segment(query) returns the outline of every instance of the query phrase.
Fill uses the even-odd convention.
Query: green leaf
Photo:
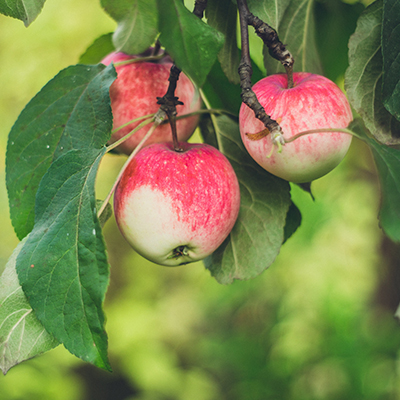
[[[104,209],[102,213],[99,218],[99,221],[102,228],[103,228],[106,223],[111,217],[113,214],[112,207],[110,203],[108,203]],[[103,203],[103,200],[96,199],[96,208],[99,210]]]
[[[96,39],[87,49],[80,57],[79,64],[96,64],[100,62],[107,55],[115,50],[112,41],[112,32],[107,34],[103,35]]]
[[[159,29],[161,33],[159,39],[178,67],[195,82],[198,87],[202,86],[216,59],[218,54],[222,47],[224,42],[224,38],[222,34],[215,29],[205,23],[193,14],[186,8],[181,0],[158,0],[159,13],[162,17],[159,21]]]
[[[238,219],[230,235],[220,247],[209,257],[205,261],[206,267],[219,283],[226,284],[232,283],[235,279],[246,280],[256,277],[272,264],[278,254],[283,241],[287,214],[291,203],[289,183],[270,174],[257,165],[247,153],[243,146],[239,131],[238,124],[226,116],[213,117],[214,126],[218,140],[219,149],[227,156],[235,171],[239,181],[241,193],[241,205]]]
[[[382,100],[382,70],[383,66],[381,49],[382,9],[382,0],[375,2],[365,9],[358,21],[356,30],[349,42],[349,67],[346,72],[345,77],[345,85],[350,103],[362,118],[366,127],[377,140],[382,143],[388,145],[393,145],[400,144],[400,122],[389,113],[384,106]]]
[[[237,14],[237,6],[230,0],[212,0],[207,3],[206,15],[208,24],[216,29],[224,35],[225,39],[224,45],[218,54],[218,59],[225,74],[231,83],[240,84],[240,79],[238,74],[238,70],[240,59],[239,49],[238,51],[236,36]]]
[[[106,150],[105,148],[98,150],[71,150],[54,161],[40,183],[36,198],[35,217],[35,225],[17,259],[17,270],[20,282],[27,297],[38,318],[48,331],[73,354],[104,369],[110,369],[107,357],[107,336],[104,329],[104,318],[102,307],[108,282],[109,271],[105,247],[100,224],[97,215],[95,192],[95,178],[100,161]]]
[[[134,0],[130,1],[122,0],[101,0],[101,4],[105,10],[118,24],[117,28],[113,36],[113,42],[116,49],[125,53],[134,55],[144,52],[147,48],[153,44],[158,33],[158,23],[157,0]]]
[[[286,219],[286,223],[284,229],[284,243],[293,235],[301,224],[302,218],[301,212],[300,211],[296,205],[292,202],[291,201],[287,215]]]
[[[36,18],[40,13],[46,0],[0,0],[0,13],[23,21],[26,27],[30,25]]]
[[[384,0],[383,5],[382,44],[383,66],[383,101],[387,110],[399,120],[400,120],[400,0]]]
[[[6,180],[9,198],[11,219],[18,237],[22,239],[32,230],[34,222],[34,214],[35,196],[39,183],[53,161],[70,149],[79,149],[102,148],[110,137],[112,126],[112,117],[109,96],[109,87],[116,76],[113,66],[106,67],[100,64],[95,66],[88,66],[80,65],[69,67],[61,72],[43,87],[41,91],[32,99],[22,112],[10,132],[7,146],[6,169]]]
[[[0,368],[5,375],[9,369],[25,360],[32,358],[53,348],[58,345],[58,341],[46,331],[35,315],[26,298],[19,283],[15,267],[16,263],[16,259],[22,248],[26,240],[25,238],[16,248],[10,258],[0,278]]]
[[[255,0],[249,0],[249,8],[252,13],[257,16],[277,31],[280,41],[285,44],[295,59],[294,71],[304,71],[321,74],[322,70],[316,45],[315,38],[314,0],[282,0],[284,1],[268,0],[261,1]],[[268,51],[264,46],[264,62],[268,75],[285,71],[280,62],[274,59],[269,55]]]
[[[333,0],[329,0],[321,2],[317,1],[315,5],[316,41],[317,41],[318,51],[323,67],[324,75],[335,82],[339,77],[341,79],[349,65],[348,58],[348,49],[347,44],[351,35],[353,34],[356,28],[357,20],[362,12],[365,8],[361,3],[347,4],[341,1]]]
[[[366,142],[370,147],[372,151],[379,176],[381,195],[381,201],[379,217],[381,227],[390,239],[396,242],[400,242],[400,154],[400,150],[386,146],[367,136],[363,130],[356,126],[357,136]],[[353,124],[353,129],[355,124]]]

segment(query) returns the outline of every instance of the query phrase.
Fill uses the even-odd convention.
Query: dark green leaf
[[[347,4],[341,1],[333,0],[327,0],[322,2],[317,1],[315,5],[316,40],[318,46],[318,50],[323,66],[324,76],[334,81],[342,77],[348,66],[348,48],[347,44],[351,35],[355,31],[357,20],[361,13],[365,8],[361,3],[351,4]]]
[[[202,86],[206,78],[217,58],[217,56],[223,45],[224,41],[223,35],[215,29],[205,23],[193,14],[186,8],[181,0],[158,0],[159,14],[163,16],[159,21],[159,27],[161,34],[159,38],[161,43],[166,49],[173,59],[177,66],[185,72],[195,83],[198,87]]]
[[[400,0],[384,0],[383,5],[382,45],[383,65],[383,101],[387,110],[399,120],[400,120]]]
[[[221,67],[220,63],[216,61],[202,88],[207,98],[211,103],[213,108],[224,109],[238,115],[241,103],[241,98],[240,96],[241,90],[239,85],[235,85],[229,82]]]
[[[219,283],[226,284],[232,283],[235,279],[246,280],[256,277],[272,264],[278,254],[283,241],[287,214],[291,203],[289,183],[271,175],[256,164],[247,153],[243,146],[240,136],[238,124],[226,116],[213,117],[214,126],[218,140],[219,149],[226,155],[234,168],[239,181],[241,193],[241,206],[238,219],[230,235],[220,247],[209,257],[205,261],[206,266]]]
[[[94,41],[93,44],[88,47],[84,54],[81,55],[79,61],[80,64],[96,64],[100,62],[106,56],[110,53],[114,51],[114,47],[112,41],[112,32],[101,36]]]
[[[39,183],[52,162],[70,149],[81,149],[102,148],[109,138],[112,126],[112,117],[109,96],[109,87],[116,76],[113,66],[106,67],[102,65],[91,66],[77,65],[68,68],[60,72],[57,76],[44,86],[40,92],[32,99],[22,112],[10,132],[7,149],[6,168],[6,179],[9,198],[11,219],[18,237],[22,239],[33,229],[34,215],[35,196]]]
[[[301,212],[300,211],[296,205],[292,202],[291,202],[287,215],[286,219],[286,223],[284,229],[284,243],[293,235],[301,224],[302,218]]]
[[[16,259],[22,248],[26,239],[26,237],[16,248],[10,258],[0,278],[0,368],[4,374],[12,367],[24,361],[47,351],[57,346],[58,342],[54,337],[47,332],[37,318],[28,302],[22,289],[19,283],[15,267],[16,265]]]
[[[379,177],[381,193],[381,203],[379,215],[380,225],[388,237],[395,242],[400,242],[400,154],[400,150],[389,147],[378,142],[372,138],[370,138],[361,130],[357,128],[357,135],[369,145],[372,150]]]
[[[237,13],[237,6],[230,0],[209,0],[207,5],[206,14],[208,24],[224,34],[225,39],[224,46],[218,54],[218,59],[225,74],[232,83],[238,84],[240,81],[238,73],[238,69],[240,60],[240,55],[238,50],[236,37]]]
[[[268,0],[261,1],[255,0],[249,0],[249,10],[277,31],[280,41],[285,44],[295,59],[294,71],[305,71],[315,73],[321,73],[322,70],[316,45],[315,38],[314,0],[282,0],[284,1]],[[264,52],[264,62],[268,75],[285,71],[280,62],[272,58],[266,49]]]
[[[110,369],[107,358],[107,336],[104,329],[104,318],[102,306],[108,282],[109,270],[101,228],[97,215],[94,186],[98,165],[105,152],[105,148],[98,150],[71,150],[54,161],[40,183],[36,198],[35,217],[35,225],[17,259],[17,270],[20,282],[27,297],[38,318],[48,331],[73,354],[102,368]]]
[[[134,0],[130,1],[122,0],[101,0],[101,3],[105,10],[118,24],[117,28],[113,36],[113,42],[116,49],[129,54],[138,54],[144,52],[147,48],[153,44],[158,33],[158,19],[157,0]]]
[[[400,144],[400,122],[389,113],[384,106],[382,100],[382,66],[381,41],[382,1],[376,1],[363,12],[358,21],[356,31],[352,36],[349,43],[349,67],[346,72],[345,79],[345,87],[351,104],[362,118],[366,127],[377,140],[384,144],[391,145]]]
[[[18,19],[24,22],[25,26],[29,26],[36,18],[40,13],[46,0],[0,0],[0,12],[5,15]]]

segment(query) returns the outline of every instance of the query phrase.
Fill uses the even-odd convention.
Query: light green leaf
[[[0,368],[5,375],[9,369],[25,360],[32,358],[53,348],[58,345],[58,341],[51,335],[47,332],[34,313],[25,296],[19,283],[15,267],[16,263],[16,259],[22,248],[26,239],[24,239],[16,248],[10,258],[0,278]]]
[[[107,34],[103,35],[96,39],[86,50],[80,57],[79,64],[97,64],[110,53],[114,51],[114,46],[112,42],[112,32]]]
[[[202,86],[216,59],[218,54],[222,47],[224,42],[224,37],[220,32],[205,23],[193,14],[186,8],[181,0],[158,0],[159,13],[162,17],[159,21],[159,29],[161,33],[159,39],[178,67],[195,82],[198,87]]]
[[[0,12],[5,15],[18,19],[24,22],[25,26],[29,26],[36,18],[40,13],[46,0],[0,0]]]
[[[130,1],[122,0],[101,0],[101,3],[105,10],[118,24],[117,28],[113,36],[113,42],[116,49],[125,53],[134,55],[144,52],[147,48],[153,44],[158,33],[158,19],[157,0],[134,0]]]

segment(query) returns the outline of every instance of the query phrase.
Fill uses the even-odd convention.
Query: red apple
[[[253,86],[253,90],[262,106],[270,117],[278,122],[282,129],[284,140],[289,139],[300,132],[322,128],[346,128],[352,119],[351,109],[345,95],[336,84],[325,77],[309,73],[294,73],[294,88],[287,89],[287,74],[271,75],[261,80]],[[252,110],[242,103],[239,116],[239,121],[241,136],[244,144],[249,153],[258,164],[271,173],[283,179],[297,183],[310,182],[325,175],[338,165],[346,154],[352,139],[350,134],[338,132],[324,132],[302,136],[291,142],[285,144],[281,152],[274,148],[274,145],[270,134],[259,140],[251,140],[247,134],[254,134],[265,129],[263,123],[256,119]]]
[[[110,94],[113,117],[113,129],[117,128],[136,118],[157,112],[159,108],[157,97],[165,96],[169,83],[168,79],[172,62],[170,57],[166,56],[157,61],[139,62],[116,66],[117,78],[110,87]],[[199,110],[201,106],[201,100],[198,91],[190,80],[185,74],[181,72],[175,94],[184,105],[177,105],[178,116]],[[193,133],[198,123],[198,116],[191,116],[177,121],[177,132],[179,141],[186,141]],[[149,125],[142,128],[119,146],[117,150],[129,155],[142,139],[149,129]],[[166,124],[158,127],[147,141],[146,145],[150,143],[172,141],[171,127]],[[139,57],[114,51],[101,61],[106,65]],[[135,122],[117,131],[112,135],[110,143],[114,142],[126,135],[140,123]]]
[[[184,151],[178,152],[173,149],[172,143],[156,143],[142,149],[132,160],[124,172],[114,195],[114,208],[116,220],[120,230],[125,238],[138,253],[157,264],[175,266],[203,259],[215,251],[227,237],[234,225],[238,215],[240,203],[240,194],[238,181],[232,166],[224,155],[213,147],[205,144],[179,143]]]

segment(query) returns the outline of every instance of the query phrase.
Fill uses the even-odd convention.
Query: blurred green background
[[[385,400],[400,399],[399,357],[400,329],[393,315],[400,297],[399,284],[400,248],[384,238],[378,226],[379,189],[371,155],[362,144],[355,140],[345,161],[333,172],[312,184],[315,200],[296,186],[292,187],[293,197],[303,214],[303,222],[297,233],[286,243],[273,266],[256,279],[227,286],[218,285],[200,263],[177,268],[167,268],[154,265],[137,256],[124,242],[112,219],[104,227],[111,267],[111,281],[105,305],[110,357],[114,373],[103,372],[73,357],[62,346],[11,369],[6,376],[0,376],[0,400],[287,400],[342,399]],[[0,215],[0,272],[17,243],[9,218],[4,172],[5,152],[8,132],[24,106],[59,70],[77,62],[79,57],[96,38],[115,29],[115,23],[101,10],[98,0],[48,0],[41,15],[28,29],[20,22],[0,15],[0,148],[1,172],[0,203],[3,211]],[[347,36],[353,30],[359,7],[331,0],[319,3],[320,23],[330,22],[334,26],[336,12],[355,15],[347,21]],[[111,155],[104,158],[98,178],[98,198],[105,197],[124,159]],[[345,57],[329,58],[332,53],[326,53],[328,75],[342,84]],[[318,39],[322,49],[335,42],[327,36]]]

